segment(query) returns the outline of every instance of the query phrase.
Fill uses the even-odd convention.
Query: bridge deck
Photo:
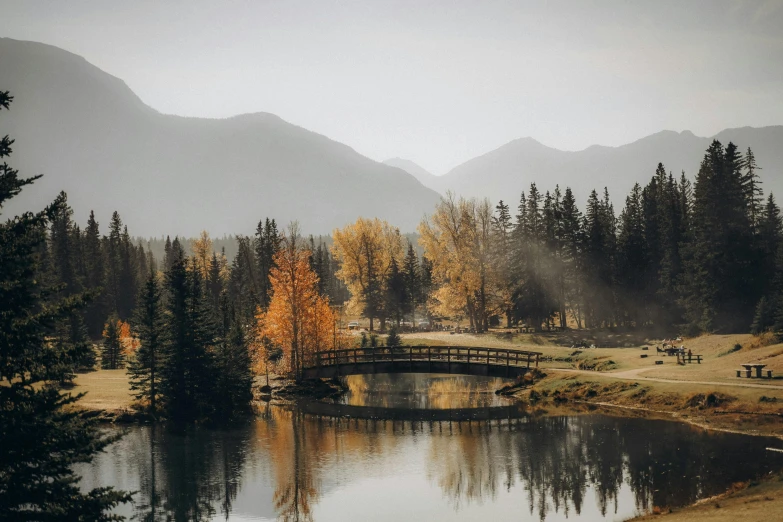
[[[433,373],[475,375],[512,378],[526,373],[533,365],[538,366],[540,352],[535,352],[483,347],[402,346],[391,348],[359,348],[317,352],[313,354],[311,362],[304,370],[304,378],[328,378],[345,375],[384,373]]]

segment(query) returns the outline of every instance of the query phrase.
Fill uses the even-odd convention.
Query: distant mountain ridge
[[[10,134],[16,141],[10,163],[25,177],[44,172],[45,176],[2,210],[4,219],[23,210],[43,207],[61,190],[67,191],[77,222],[84,223],[90,209],[94,209],[105,232],[111,212],[117,209],[134,236],[186,235],[194,238],[204,228],[214,235],[250,233],[260,218],[274,217],[281,226],[298,219],[305,233],[326,234],[360,216],[385,218],[405,232],[414,232],[423,215],[432,211],[439,195],[449,190],[467,197],[488,197],[494,205],[500,198],[515,208],[521,192],[535,182],[542,191],[571,186],[581,208],[591,190],[607,187],[618,211],[634,183],[647,184],[659,161],[678,178],[682,170],[693,180],[704,153],[713,138],[753,149],[761,170],[762,188],[783,198],[783,126],[729,128],[712,137],[699,137],[688,131],[663,131],[617,147],[594,145],[575,153],[551,148],[529,137],[517,139],[457,166],[443,176],[435,176],[410,160],[395,158],[378,163],[337,142],[266,113],[246,114],[224,119],[189,118],[162,114],[147,106],[124,82],[88,63],[84,58],[50,45],[0,38],[0,89],[9,90],[16,97],[10,111],[0,112],[0,135]]]
[[[767,195],[771,191],[779,198],[783,198],[783,125],[759,128],[746,127],[724,130],[712,137],[699,137],[688,131],[662,131],[622,146],[614,147],[595,145],[578,152],[563,151],[546,146],[531,138],[523,138],[512,141],[494,150],[463,163],[442,176],[435,177],[432,187],[442,194],[449,190],[467,197],[488,197],[494,203],[501,199],[513,207],[517,204],[522,190],[527,191],[533,181],[541,191],[570,186],[582,208],[592,188],[601,192],[607,187],[618,211],[635,182],[645,185],[654,173],[658,163],[662,162],[667,170],[679,177],[683,170],[692,181],[696,175],[705,151],[713,139],[718,139],[725,147],[731,140],[744,152],[749,147],[753,150],[761,170],[762,187]]]
[[[0,38],[0,87],[16,97],[9,111],[0,113],[0,132],[16,139],[11,163],[24,177],[43,172],[46,176],[27,189],[2,212],[6,218],[23,210],[43,207],[61,190],[67,191],[77,222],[83,223],[93,208],[105,232],[112,211],[116,208],[134,236],[157,236],[164,234],[195,236],[205,228],[215,235],[227,233],[251,233],[260,218],[274,217],[281,227],[296,219],[305,233],[323,234],[363,216],[385,218],[405,232],[414,231],[424,214],[432,209],[439,196],[409,174],[366,158],[347,146],[266,113],[247,114],[224,119],[188,118],[162,114],[144,104],[122,81],[98,69],[83,58],[50,45]]]
[[[434,188],[438,185],[437,176],[428,171],[414,162],[403,158],[396,157],[385,160],[381,163],[401,169],[415,177],[420,183],[429,188]]]

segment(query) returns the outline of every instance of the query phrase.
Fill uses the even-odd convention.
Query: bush
[[[403,343],[395,327],[390,327],[388,335],[386,341],[386,346],[391,348],[400,346]]]

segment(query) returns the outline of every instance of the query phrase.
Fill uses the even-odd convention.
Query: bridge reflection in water
[[[297,409],[303,414],[320,418],[372,421],[408,421],[414,423],[449,422],[473,422],[511,425],[517,424],[520,419],[526,419],[530,416],[523,402],[507,406],[484,407],[478,408],[423,409],[413,408],[395,408],[372,406],[362,406],[314,401],[303,401],[297,405]]]
[[[304,378],[329,378],[349,375],[387,373],[424,373],[455,374],[513,378],[527,373],[533,366],[537,367],[541,353],[506,349],[478,347],[403,346],[391,348],[360,348],[315,352],[302,373]]]

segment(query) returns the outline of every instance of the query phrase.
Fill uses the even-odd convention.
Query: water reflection
[[[135,505],[124,514],[134,514],[141,520],[361,520],[439,519],[554,520],[622,520],[656,506],[680,506],[723,491],[731,484],[783,466],[781,456],[765,454],[765,447],[779,442],[705,431],[673,422],[608,417],[601,415],[543,415],[517,410],[517,415],[489,421],[453,422],[400,416],[395,420],[314,416],[303,408],[270,406],[251,422],[224,430],[193,430],[182,433],[151,427],[136,427],[91,465],[81,468],[86,488],[107,484],[138,491]]]

